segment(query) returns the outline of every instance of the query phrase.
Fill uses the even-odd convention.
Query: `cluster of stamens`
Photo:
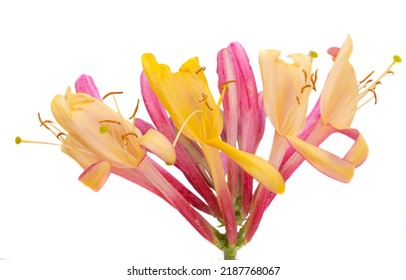
[[[394,75],[394,71],[392,70],[391,69],[394,64],[399,63],[401,62],[401,58],[396,55],[393,57],[393,61],[385,71],[375,81],[371,78],[375,71],[371,71],[365,78],[360,81],[359,82],[358,90],[360,91],[359,95],[356,101],[358,102],[359,101],[370,92],[374,95],[373,96],[367,100],[361,105],[356,109],[359,109],[369,102],[373,99],[374,99],[374,103],[377,104],[377,95],[376,88],[377,86],[382,84],[381,80],[388,74],[390,74]]]
[[[49,131],[59,140],[63,143],[67,136],[67,134],[59,129],[55,124],[55,122],[50,120],[43,120],[40,113],[38,113],[38,119],[40,123],[40,127],[44,127]],[[103,123],[110,124],[119,125],[123,124],[119,121],[106,119],[98,122],[102,125],[99,127],[99,131],[102,135],[109,131],[109,127]],[[14,139],[16,144],[26,143],[41,144],[56,145],[60,146],[60,144],[49,142],[39,141],[25,140],[18,136]],[[132,132],[128,132],[120,136],[122,141],[127,145],[130,141],[129,137],[131,136],[140,137],[136,133]],[[129,118],[129,120],[134,119],[138,111],[140,100],[138,99],[136,107],[133,113]],[[103,100],[108,96],[117,94],[121,94],[124,92],[110,92],[103,96]],[[114,100],[119,114],[121,118],[120,112],[119,112],[117,103],[115,97]]]
[[[303,68],[302,70],[304,77],[305,84],[304,85],[301,89],[300,93],[301,94],[296,96],[296,100],[299,105],[301,105],[301,98],[307,88],[312,88],[310,89],[316,91],[316,84],[318,77],[318,71],[316,68],[315,72],[310,75],[310,83],[311,84],[307,83],[308,79],[308,74]],[[318,53],[314,51],[310,51],[309,54],[310,58],[311,56],[311,61],[313,61],[313,59],[318,57]]]

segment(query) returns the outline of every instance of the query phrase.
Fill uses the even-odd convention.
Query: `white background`
[[[169,64],[174,71],[188,58],[198,55],[215,95],[216,82],[216,57],[218,50],[237,40],[245,47],[256,75],[258,88],[262,89],[258,68],[257,53],[262,48],[279,48],[286,55],[293,52],[317,51],[319,56],[314,65],[321,72],[317,87],[321,88],[332,61],[325,51],[332,46],[340,46],[348,33],[353,37],[354,51],[351,60],[361,79],[372,70],[384,71],[395,53],[406,58],[405,18],[400,1],[101,1],[83,1],[2,1],[0,5],[0,118],[2,122],[0,133],[1,182],[0,189],[0,259],[0,273],[15,273],[10,279],[23,279],[22,275],[48,276],[52,279],[61,279],[66,275],[126,279],[126,269],[132,265],[166,266],[188,264],[190,268],[220,265],[221,252],[202,238],[178,213],[161,200],[134,184],[113,176],[99,193],[94,193],[81,185],[76,179],[82,171],[76,163],[53,146],[13,144],[16,135],[33,140],[54,141],[54,137],[38,125],[37,111],[45,118],[52,118],[49,106],[52,97],[74,84],[75,79],[83,73],[92,75],[102,94],[112,91],[124,91],[125,95],[118,99],[121,110],[130,115],[140,94],[139,77],[141,70],[140,56],[145,52],[153,52],[159,61]],[[266,213],[253,241],[240,251],[238,265],[282,266],[278,279],[367,279],[374,276],[381,279],[405,279],[406,269],[406,193],[404,161],[406,155],[404,138],[406,97],[404,64],[394,66],[395,75],[387,77],[378,91],[378,105],[369,104],[358,112],[353,125],[363,133],[370,147],[370,155],[366,163],[356,170],[355,178],[348,185],[335,182],[305,164],[288,180],[286,193],[276,199]],[[263,144],[258,153],[267,159],[271,144],[272,131],[269,122]],[[339,149],[340,139],[330,142],[330,148]],[[141,108],[139,116],[146,118],[145,109]]]

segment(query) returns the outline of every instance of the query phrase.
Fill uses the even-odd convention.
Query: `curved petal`
[[[103,100],[102,99],[96,86],[91,76],[83,74],[76,80],[75,85],[76,92],[85,93],[90,95],[95,98],[99,100]]]
[[[96,192],[100,190],[107,180],[111,172],[111,166],[112,166],[110,162],[102,160],[89,166],[79,177],[79,179],[82,183]]]
[[[296,151],[312,165],[318,170],[328,176],[336,180],[348,183],[352,179],[354,172],[355,167],[354,164],[344,159],[342,159],[331,153],[325,150],[304,141],[299,138],[292,136],[285,136],[288,141]]]
[[[345,160],[352,162],[355,166],[356,167],[360,166],[366,159],[368,155],[369,150],[366,142],[365,139],[359,131],[355,129],[342,129],[344,130],[339,130],[339,132],[355,140],[354,144],[352,146],[344,157]]]
[[[146,134],[142,135],[140,142],[140,146],[153,153],[163,160],[169,165],[173,165],[176,159],[176,154],[174,149],[172,145],[164,135],[158,131],[154,129],[149,129]]]
[[[249,174],[253,177],[262,185],[272,192],[279,194],[283,193],[285,189],[285,183],[283,178],[276,168],[272,164],[265,160],[253,154],[241,151],[224,142],[219,139],[214,139],[208,143],[208,144],[224,152],[228,157],[234,161],[243,169]]]
[[[333,66],[328,76],[320,97],[320,106],[321,116],[324,124],[331,124],[335,127],[340,129],[350,127],[352,121],[356,112],[358,99],[358,84],[353,66],[349,62],[349,58],[352,52],[353,47],[351,37],[348,36],[338,53]]]

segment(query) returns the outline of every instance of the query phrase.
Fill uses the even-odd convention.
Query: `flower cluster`
[[[59,141],[62,151],[74,159],[85,170],[78,179],[94,191],[99,191],[112,173],[125,178],[154,193],[179,211],[190,224],[206,239],[224,252],[225,259],[234,259],[238,250],[252,239],[266,210],[276,195],[284,193],[286,181],[305,159],[316,169],[335,180],[347,183],[353,178],[354,170],[364,162],[368,154],[368,148],[364,137],[350,125],[357,110],[367,102],[376,99],[376,89],[395,63],[402,60],[396,55],[393,62],[377,80],[372,79],[372,73],[359,82],[349,60],[353,46],[349,35],[341,47],[327,50],[334,62],[314,109],[308,113],[308,100],[312,91],[316,91],[317,71],[312,71],[312,63],[318,53],[290,55],[292,64],[280,59],[280,51],[271,49],[259,51],[259,61],[263,87],[263,93],[258,90],[247,55],[239,43],[232,43],[218,53],[217,64],[219,98],[215,98],[210,91],[204,72],[205,67],[201,66],[197,58],[188,59],[175,74],[167,65],[159,63],[152,54],[144,54],[142,58],[141,91],[143,100],[152,122],[136,118],[137,107],[130,120],[122,116],[114,96],[123,92],[109,92],[102,98],[91,76],[81,75],[75,83],[75,93],[69,87],[64,95],[56,95],[51,102],[52,114],[62,130],[52,121],[44,120],[38,115],[41,125],[53,133]],[[318,146],[334,133],[340,133],[352,139],[353,144],[342,158]],[[267,160],[255,154],[263,134],[267,117],[275,129],[271,152]],[[173,165],[183,173],[190,185],[186,186],[176,178],[158,160],[168,165]],[[113,110],[103,102],[106,97],[114,98],[117,109]],[[203,214],[212,216],[218,221],[216,225],[209,224]],[[16,143],[31,142],[17,137]],[[223,226],[223,231],[217,230],[219,225]]]

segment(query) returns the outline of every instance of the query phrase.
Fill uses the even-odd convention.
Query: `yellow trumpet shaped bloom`
[[[163,64],[159,64],[152,54],[143,54],[142,59],[143,69],[151,87],[154,92],[171,117],[176,127],[187,137],[199,143],[211,146],[222,151],[248,173],[270,190],[276,193],[284,193],[284,180],[278,171],[267,161],[255,155],[241,151],[222,141],[219,138],[223,128],[223,121],[220,108],[224,95],[226,92],[226,87],[224,87],[219,101],[216,103],[209,89],[204,72],[204,67],[201,67],[197,58],[192,58],[185,62],[180,68],[178,72],[173,73],[167,65]],[[220,165],[216,168],[223,168]]]

